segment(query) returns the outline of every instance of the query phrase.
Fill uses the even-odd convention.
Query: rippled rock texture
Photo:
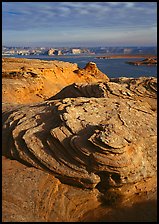
[[[66,98],[87,97],[94,97],[98,98],[103,97],[110,98],[114,98],[118,99],[119,97],[123,99],[132,100],[132,99],[137,100],[143,101],[148,103],[151,105],[152,109],[156,110],[157,108],[157,102],[156,98],[157,88],[157,79],[152,77],[150,78],[144,77],[136,78],[128,78],[122,77],[124,78],[111,78],[109,82],[99,82],[89,84],[75,83],[71,85],[66,87],[54,96],[48,99],[62,99]]]
[[[71,99],[68,98],[61,101],[49,101],[36,105],[25,106],[12,112],[9,116],[5,114],[4,130],[7,137],[7,141],[10,146],[8,151],[4,150],[10,156],[18,160],[26,162],[38,168],[43,168],[48,170],[61,177],[69,183],[79,184],[85,187],[93,188],[101,181],[100,172],[105,172],[108,176],[105,181],[111,182],[115,185],[129,183],[134,183],[144,178],[153,176],[156,171],[156,161],[153,159],[156,153],[156,113],[153,112],[148,104],[132,101],[102,98],[95,98],[87,99],[83,98]]]
[[[9,173],[3,177],[4,200],[3,207],[3,216],[4,221],[28,220],[33,221],[93,221],[101,221],[103,216],[105,221],[111,220],[108,213],[112,214],[115,210],[117,215],[120,209],[113,210],[112,204],[120,204],[124,206],[134,206],[135,201],[141,200],[149,202],[156,199],[157,145],[157,118],[156,107],[157,87],[155,78],[144,78],[134,79],[121,78],[117,79],[113,79],[109,82],[97,83],[85,85],[75,84],[67,87],[50,99],[40,103],[27,105],[22,105],[11,110],[9,107],[3,111],[3,141],[2,145],[4,158],[9,158],[4,161],[4,171]],[[9,174],[10,162],[20,164],[18,169],[16,165]],[[148,219],[156,220],[156,215],[153,213],[155,217],[150,216]],[[104,202],[106,207],[101,207]],[[19,211],[19,206],[23,208]],[[18,189],[21,182],[22,186]]]

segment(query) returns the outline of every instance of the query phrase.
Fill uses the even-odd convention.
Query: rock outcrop
[[[37,102],[41,102],[54,95],[67,86],[75,82],[79,83],[88,83],[102,81],[108,82],[109,78],[99,70],[95,64],[89,62],[85,69],[78,68],[77,64],[73,64],[68,62],[56,61],[44,61],[36,59],[26,59],[6,58],[2,58],[2,98],[3,102],[24,104],[28,103]],[[80,74],[82,69],[82,75]]]
[[[145,65],[151,66],[156,65],[157,67],[157,58],[146,58],[146,59],[139,61],[131,61],[125,62],[131,65],[138,65],[136,66]]]
[[[14,159],[22,161],[38,168],[43,168],[51,172],[67,183],[71,183],[88,188],[93,188],[101,182],[100,173],[105,173],[106,177],[105,184],[105,188],[109,187],[108,181],[113,176],[115,186],[127,183],[134,183],[139,181],[144,178],[151,177],[156,173],[156,163],[154,156],[156,153],[156,114],[147,103],[132,100],[128,101],[124,99],[98,98],[92,98],[88,99],[82,98],[68,98],[61,101],[49,101],[36,105],[26,106],[4,115],[4,131],[6,139],[3,149],[4,154]]]
[[[93,210],[97,208],[100,203],[97,197],[98,193],[97,189],[90,190],[78,188],[69,185],[63,184],[56,178],[52,175],[41,170],[26,166],[20,163],[15,160],[10,160],[6,158],[3,158],[2,175],[3,175],[2,182],[2,190],[3,188],[2,197],[3,202],[2,213],[2,221],[5,222],[60,222],[81,221],[83,218],[85,213]]]
[[[110,98],[114,98],[118,99],[119,97],[123,99],[132,100],[132,99],[137,100],[143,101],[149,103],[152,109],[155,110],[157,109],[157,102],[156,98],[157,86],[157,79],[152,77],[150,78],[145,77],[135,78],[126,78],[122,77],[124,78],[111,78],[109,82],[105,83],[106,82],[102,82],[87,84],[75,83],[64,88],[58,93],[54,96],[48,99],[62,99],[66,98],[87,97],[95,97],[99,98],[103,97]]]
[[[103,79],[103,75],[106,75],[100,71],[97,66],[94,62],[90,62],[88,63],[87,63],[85,67],[82,69],[79,68],[73,72],[77,73],[80,77],[82,77],[86,75],[90,76],[90,75],[94,77],[95,78],[102,79],[100,80],[104,81]],[[109,79],[108,77],[107,77],[105,79],[108,83]]]
[[[137,79],[120,78],[100,81],[89,83],[76,83],[66,87],[58,93],[42,102],[27,104],[17,104],[3,103],[2,126],[3,135],[2,142],[3,167],[2,190],[3,201],[2,216],[3,222],[10,221],[43,222],[74,221],[156,221],[157,161],[157,88],[157,79],[142,77]],[[152,214],[145,216],[145,209],[152,209]],[[88,64],[84,70],[89,70],[92,64]],[[140,208],[141,214],[133,215]],[[80,76],[90,76],[87,74],[80,74]]]

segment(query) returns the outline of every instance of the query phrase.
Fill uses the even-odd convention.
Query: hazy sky
[[[2,45],[27,46],[54,46],[58,47],[69,46],[89,46],[87,47],[96,46],[157,46],[157,2],[2,2]]]

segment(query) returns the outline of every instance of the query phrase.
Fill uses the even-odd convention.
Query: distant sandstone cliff
[[[34,98],[35,91],[29,96],[29,100],[33,99],[33,103],[27,104],[25,99],[19,102],[17,93],[12,104],[7,97],[7,93],[3,95],[2,113],[2,154],[3,174],[2,182],[3,198],[2,220],[14,222],[43,222],[102,221],[156,221],[157,213],[156,205],[157,189],[157,79],[144,77],[136,78],[116,78],[110,79],[98,70],[94,63],[88,63],[84,69],[78,69],[76,65],[72,65],[71,77],[78,76],[77,83],[72,82],[50,96],[51,92],[40,102],[34,102],[40,98]],[[56,88],[58,82],[54,82],[50,81],[51,88]],[[53,62],[65,65],[63,71],[68,64],[63,62]],[[58,81],[58,76],[65,75],[60,71],[56,77]],[[55,81],[54,75],[47,75],[51,78]],[[22,80],[13,78],[12,81]],[[36,70],[36,64],[32,71]],[[36,78],[31,77],[32,81]]]

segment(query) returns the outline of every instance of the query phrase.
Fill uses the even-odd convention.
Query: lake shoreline
[[[118,59],[123,58],[156,58],[157,56],[149,54],[145,55],[143,54],[137,55],[133,55],[127,54],[123,55],[119,54],[120,55],[109,55],[97,56],[96,58],[106,59],[110,59],[113,58],[111,59],[120,58]]]
[[[157,55],[147,54],[83,54],[75,55],[71,54],[73,55],[49,55],[51,56],[47,55],[2,55],[2,58],[8,58],[13,57],[17,58],[26,57],[38,57],[55,58],[53,57],[58,58],[75,58],[88,57],[106,59],[125,58],[157,58]]]
[[[141,59],[141,55],[120,55],[118,54],[119,55],[114,55],[113,54],[114,58],[102,59],[96,57],[100,55],[92,56],[87,55],[83,56],[61,56],[49,56],[37,55],[27,56],[29,55],[22,56],[22,55],[10,57],[3,57],[2,60],[6,58],[15,58],[20,59],[24,58],[34,60],[32,59],[36,59],[44,61],[58,61],[69,62],[75,64],[77,64],[79,68],[84,68],[85,66],[88,62],[95,62],[100,70],[111,78],[119,77],[121,76],[132,77],[137,78],[135,77],[146,76],[157,76],[157,71],[156,66],[132,66],[126,63],[127,60],[136,61],[136,60],[135,56],[142,60],[147,56],[149,56],[145,54]],[[124,57],[122,58],[119,57]]]

